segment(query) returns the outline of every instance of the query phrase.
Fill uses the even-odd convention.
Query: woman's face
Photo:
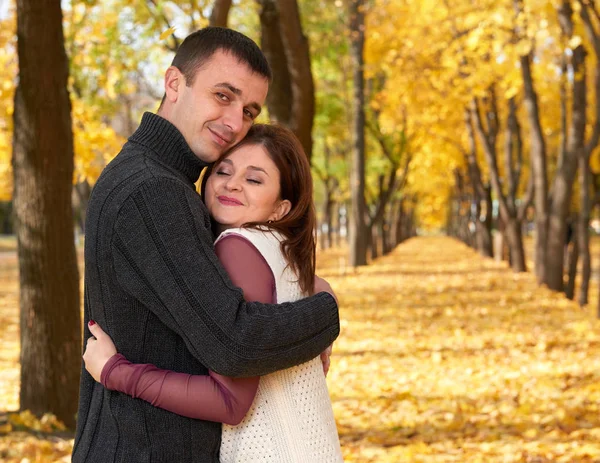
[[[280,199],[280,172],[262,145],[245,145],[233,151],[214,167],[205,187],[205,203],[213,219],[219,226],[219,231],[231,228],[239,227],[249,222],[265,222],[279,219],[289,212],[291,205],[289,201]]]

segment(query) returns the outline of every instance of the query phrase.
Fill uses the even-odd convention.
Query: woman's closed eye
[[[262,181],[258,179],[252,178],[248,178],[247,181],[254,184],[262,184]]]
[[[227,176],[231,175],[230,173],[224,170],[219,170],[215,171],[215,174],[219,176]]]

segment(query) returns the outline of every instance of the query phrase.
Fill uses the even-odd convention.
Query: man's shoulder
[[[150,184],[155,187],[176,185],[187,190],[193,190],[188,182],[175,172],[157,160],[155,156],[151,156],[148,149],[135,143],[127,142],[119,153],[103,170],[94,188],[98,193],[113,194],[117,190],[122,190],[123,193],[130,194],[146,185]]]

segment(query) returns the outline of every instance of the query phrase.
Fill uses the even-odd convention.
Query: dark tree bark
[[[261,8],[260,12],[261,26],[261,46],[273,70],[273,79],[267,98],[267,105],[272,120],[287,126],[294,132],[301,142],[306,154],[310,160],[312,156],[312,130],[315,111],[315,96],[314,83],[311,70],[311,64],[309,46],[307,37],[303,33],[297,0],[257,0]]]
[[[455,169],[453,173],[455,178],[454,194],[451,203],[450,222],[451,226],[449,235],[457,238],[469,246],[475,248],[476,242],[470,228],[471,216],[470,211],[470,207],[473,197],[468,193],[463,176],[459,170]],[[407,237],[406,223],[404,223],[403,236]]]
[[[371,203],[372,208],[368,211],[367,229],[371,230],[370,236],[378,236],[381,241],[381,253],[386,255],[389,245],[386,236],[386,213],[395,194],[403,190],[406,180],[411,159],[409,143],[406,133],[408,124],[406,111],[404,107],[403,111],[402,124],[393,136],[387,135],[383,132],[379,123],[379,113],[371,110],[366,122],[367,127],[379,145],[382,153],[389,163],[387,171],[379,176],[378,193]],[[402,174],[398,177],[398,170],[402,162],[404,165]],[[372,246],[377,242],[372,239],[368,244]],[[372,231],[375,226],[379,229],[377,233]]]
[[[222,27],[226,28],[228,23],[228,15],[232,4],[232,0],[214,0],[213,6],[209,20],[209,26],[215,26]]]
[[[364,97],[364,42],[365,38],[364,23],[364,0],[351,0],[350,7],[351,53],[353,65],[353,140],[351,186],[352,212],[350,218],[350,265],[354,266],[367,265],[367,231],[365,225],[366,208],[365,201],[365,120]]]
[[[522,163],[522,146],[518,121],[516,117],[516,105],[513,99],[509,100],[509,110],[505,142],[505,159],[507,192],[503,192],[498,165],[496,141],[499,130],[498,112],[496,106],[496,97],[492,86],[490,90],[485,112],[488,127],[484,127],[478,100],[474,98],[472,110],[472,118],[483,147],[489,174],[490,182],[498,201],[500,217],[504,226],[503,233],[509,248],[510,262],[511,268],[516,272],[526,272],[526,267],[521,228],[525,210],[531,200],[531,194],[529,190],[520,207],[516,206],[516,197],[521,175]],[[515,161],[512,152],[516,152]],[[466,125],[469,127],[469,120]]]
[[[312,131],[315,112],[315,91],[312,73],[308,38],[304,35],[297,0],[278,0],[278,7],[280,12],[280,31],[282,35],[282,39],[286,52],[286,59],[291,79],[292,111],[289,126],[299,139],[309,160],[312,160]]]
[[[548,186],[546,160],[546,147],[540,122],[537,95],[534,86],[531,71],[531,55],[520,57],[521,70],[523,78],[525,91],[525,106],[527,111],[530,129],[530,151],[534,191],[534,202],[536,227],[535,242],[535,271],[538,284],[546,283],[547,258],[548,208]]]
[[[260,12],[259,12],[261,27],[261,48],[267,59],[272,69],[273,75],[273,80],[270,84],[266,102],[269,110],[271,121],[287,125],[291,119],[292,109],[291,98],[292,90],[291,79],[287,63],[286,54],[280,31],[279,11],[275,0],[256,0],[260,6]]]
[[[74,163],[72,127],[69,96],[67,91],[68,63],[64,47],[61,4],[59,0],[17,0],[17,28],[19,67],[19,82],[15,94],[13,154],[14,180],[14,199],[20,275],[21,380],[20,399],[21,409],[28,409],[37,414],[52,412],[70,427],[75,425],[81,358],[81,328],[78,269],[74,244],[74,231],[71,198]]]
[[[591,207],[590,192],[590,173],[589,160],[582,149],[579,159],[579,174],[580,192],[581,208],[576,232],[579,251],[578,253],[581,260],[581,284],[579,290],[578,302],[580,306],[584,306],[588,304],[589,285],[591,274],[591,265],[590,244],[589,227]]]
[[[324,187],[324,197],[322,209],[321,240],[321,249],[327,249],[333,247],[333,211],[335,203],[334,195],[339,183],[337,178],[332,175],[329,170],[330,166],[331,151],[328,145],[325,143],[324,164],[324,169],[322,170],[313,165],[313,170],[322,182]],[[322,230],[326,227],[326,231]]]
[[[569,244],[569,242],[565,245],[567,257],[567,268],[568,275],[567,284],[565,290],[565,294],[567,298],[572,300],[574,297],[575,284],[579,255],[578,232],[574,229],[579,220],[575,217],[571,217],[568,225],[571,227],[571,239]]]
[[[600,38],[590,16],[591,11],[596,19],[596,23],[600,22],[600,16],[593,3],[581,5],[580,15],[583,21],[587,35],[592,45],[596,61],[594,72],[595,111],[593,119],[592,133],[584,148],[580,153],[579,164],[580,174],[581,210],[578,228],[579,232],[579,251],[582,261],[582,283],[580,288],[579,301],[580,305],[585,305],[588,301],[591,260],[589,240],[589,222],[592,205],[592,201],[590,197],[590,180],[591,174],[589,163],[591,155],[600,140]]]
[[[534,202],[536,229],[535,240],[535,273],[538,284],[546,283],[548,228],[548,183],[547,170],[546,147],[540,120],[538,98],[534,85],[531,69],[532,52],[519,58],[524,88],[524,99],[529,125],[531,167],[534,189]],[[516,13],[523,13],[523,0],[514,0]],[[517,35],[523,35],[521,31],[517,31]]]
[[[85,235],[85,221],[89,199],[91,192],[91,188],[86,179],[84,181],[77,183],[73,188],[72,200],[75,219],[81,233]]]
[[[465,120],[469,143],[469,151],[464,153],[467,161],[470,182],[475,196],[476,210],[475,224],[476,228],[476,240],[479,253],[487,257],[493,257],[493,249],[491,235],[491,224],[492,204],[490,190],[484,186],[481,177],[481,173],[476,155],[476,143],[469,111],[465,111]],[[480,219],[483,202],[486,214],[483,223]]]
[[[564,253],[566,233],[566,220],[568,216],[574,182],[578,164],[578,159],[583,151],[586,121],[586,100],[585,57],[586,53],[582,44],[574,48],[571,60],[571,68],[574,76],[572,90],[571,120],[567,136],[566,150],[555,176],[551,192],[551,200],[548,227],[546,282],[549,288],[558,291],[564,291]],[[569,38],[573,35],[572,9],[569,1],[563,1],[559,13],[559,18],[564,35]]]

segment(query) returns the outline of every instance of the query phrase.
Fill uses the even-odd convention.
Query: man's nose
[[[243,127],[243,108],[236,105],[231,105],[228,109],[223,120],[224,125],[226,125],[234,135],[239,134]]]

